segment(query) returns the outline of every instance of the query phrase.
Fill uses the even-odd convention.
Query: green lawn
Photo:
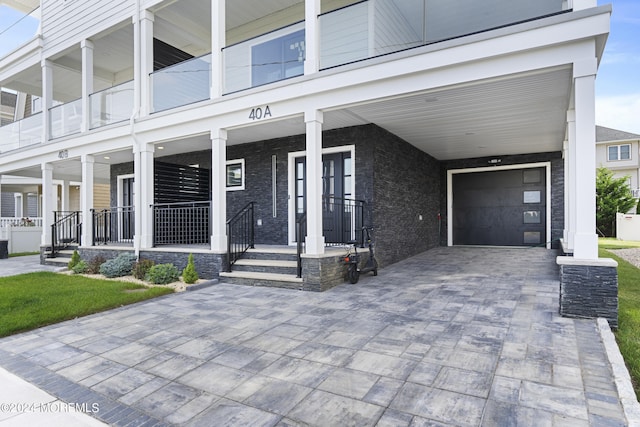
[[[628,242],[611,239],[599,239],[600,256],[615,259],[618,263],[619,326],[615,334],[619,347],[633,380],[636,395],[640,398],[640,269],[639,269],[605,249],[621,249],[635,247],[640,247],[640,242]]]
[[[172,289],[160,287],[147,288],[137,284],[107,280],[103,280],[46,272],[38,272],[0,278],[0,337],[37,328],[43,326],[133,303],[173,292]]]

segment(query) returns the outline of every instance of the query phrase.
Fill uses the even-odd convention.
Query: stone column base
[[[617,262],[608,258],[602,258],[595,260],[584,260],[571,257],[559,256],[556,263],[560,266],[560,314],[565,317],[584,318],[605,318],[613,329],[618,327],[618,287]]]

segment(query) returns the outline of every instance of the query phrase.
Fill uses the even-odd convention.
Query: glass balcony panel
[[[210,99],[210,93],[211,61],[211,54],[200,57],[191,59],[180,63],[157,71],[151,74],[151,81],[153,93],[153,111],[156,112],[170,109],[200,101]]]
[[[297,23],[225,48],[223,52],[224,64],[224,93],[230,93],[286,79],[304,74],[305,44],[305,36],[304,23]]]
[[[118,122],[129,120],[133,110],[134,98],[134,82],[131,81],[121,84],[90,95],[91,120],[90,127],[92,129]]]
[[[476,0],[377,0],[362,2],[324,14],[319,17],[320,33],[320,68],[324,69],[436,42],[467,35],[529,20],[560,12],[566,9],[566,3],[561,0],[542,0],[533,2],[528,0],[488,0],[480,2]]]
[[[37,113],[21,120],[20,121],[20,136],[19,141],[20,147],[24,147],[41,143],[42,137],[42,113]]]
[[[20,122],[14,122],[1,127],[0,128],[0,152],[2,153],[17,149],[20,145]]]
[[[81,129],[82,115],[82,106],[81,99],[79,99],[74,101],[56,106],[49,109],[50,119],[50,138],[53,139],[77,133],[79,133]]]

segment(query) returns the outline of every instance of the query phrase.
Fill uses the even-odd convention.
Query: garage
[[[548,231],[548,200],[547,175],[548,167],[539,164],[534,167],[485,168],[449,171],[450,217],[452,219],[449,232],[449,243],[455,245],[520,246],[546,246]]]

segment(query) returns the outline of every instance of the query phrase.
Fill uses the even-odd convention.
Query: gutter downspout
[[[134,24],[134,107],[129,120],[130,132],[133,142],[134,164],[134,186],[136,198],[140,197],[141,186],[140,179],[136,178],[135,169],[140,160],[136,161],[136,157],[140,150],[140,143],[135,132],[135,120],[139,117],[141,106],[141,93],[142,77],[140,74],[141,58],[140,51],[141,47],[140,22],[141,13],[140,15],[141,0],[135,0]],[[135,228],[134,241],[134,252],[137,259],[139,260],[141,238],[140,237],[141,229],[140,225],[135,222],[141,223],[140,219],[137,222],[134,218],[134,224],[139,226]],[[135,218],[139,218],[140,212],[134,213]],[[134,203],[137,201],[134,198]]]

